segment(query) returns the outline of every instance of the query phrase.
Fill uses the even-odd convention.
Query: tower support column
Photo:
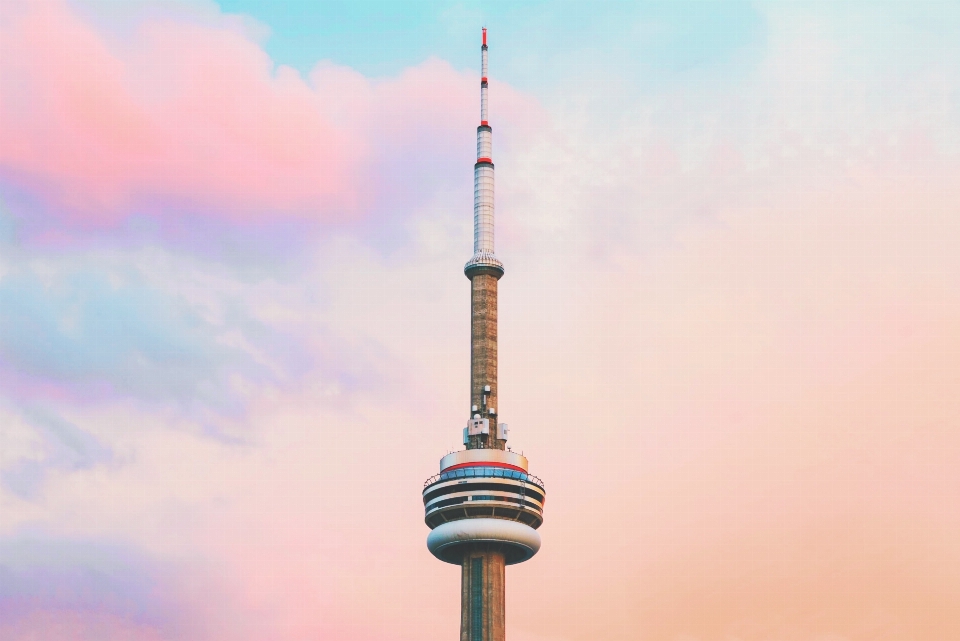
[[[489,410],[498,408],[497,377],[498,344],[497,308],[498,280],[503,271],[488,269],[475,269],[476,273],[470,274],[471,286],[471,415],[477,414],[490,420],[490,434],[471,436],[467,445],[468,449],[483,447],[501,449],[505,449],[505,441],[501,440],[497,428],[497,415]]]
[[[475,545],[464,554],[462,565],[462,599],[460,641],[505,641],[505,558],[503,552],[491,546]]]

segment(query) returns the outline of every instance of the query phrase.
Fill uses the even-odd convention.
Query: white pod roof
[[[452,467],[470,464],[480,465],[486,463],[505,466],[521,470],[525,472],[529,470],[528,458],[510,451],[494,449],[478,448],[479,449],[462,450],[450,453],[440,459],[440,471],[442,472]]]
[[[541,545],[541,539],[539,533],[531,527],[519,522],[496,518],[469,518],[441,524],[430,532],[427,539],[427,547],[435,557],[445,562],[460,565],[463,552],[462,547],[478,543],[499,544],[503,546],[506,564],[514,564],[526,561],[537,553]]]

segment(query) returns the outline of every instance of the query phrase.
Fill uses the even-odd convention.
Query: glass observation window
[[[461,478],[491,477],[504,478],[508,478],[527,481],[529,477],[526,473],[505,468],[481,466],[474,466],[441,473],[440,480],[445,480]]]

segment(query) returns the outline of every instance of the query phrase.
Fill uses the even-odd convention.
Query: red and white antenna
[[[492,160],[492,130],[488,121],[488,49],[486,37],[486,28],[482,28],[482,43],[481,104],[480,125],[477,131],[477,160],[475,166],[474,239],[474,255],[465,268],[468,274],[472,268],[483,266],[503,273],[502,263],[496,258],[494,251],[494,166]]]
[[[482,28],[482,62],[481,85],[481,125],[488,125],[487,89],[488,53],[486,34],[486,28]]]

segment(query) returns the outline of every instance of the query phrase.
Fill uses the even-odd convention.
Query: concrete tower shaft
[[[505,641],[505,558],[503,552],[493,546],[475,545],[462,559],[461,601],[462,605],[461,620],[460,641]]]
[[[489,434],[470,435],[466,444],[468,449],[483,448],[505,449],[506,441],[498,431],[497,410],[498,406],[497,381],[498,356],[497,333],[498,329],[497,312],[498,276],[490,273],[477,273],[471,277],[471,417],[479,417],[488,421]]]

